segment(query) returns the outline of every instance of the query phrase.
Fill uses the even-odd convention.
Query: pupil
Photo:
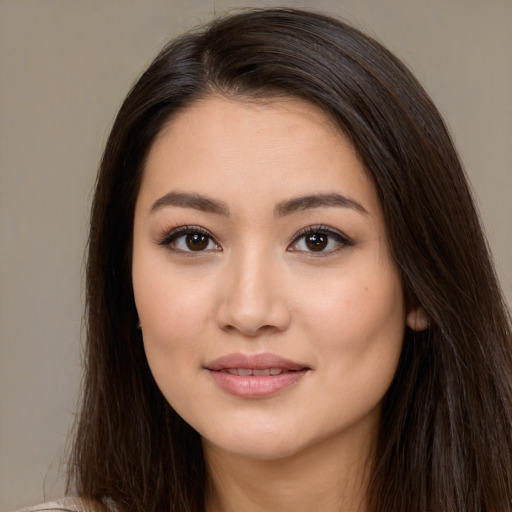
[[[195,233],[186,235],[186,243],[188,248],[193,251],[200,251],[205,249],[208,245],[208,238],[206,235],[199,233]]]
[[[328,240],[328,236],[322,233],[314,233],[306,236],[306,244],[310,250],[315,251],[322,251],[327,246]]]

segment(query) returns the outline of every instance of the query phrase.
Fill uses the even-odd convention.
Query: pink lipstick
[[[209,371],[217,385],[223,390],[232,395],[243,398],[262,398],[270,396],[298,382],[309,370],[307,366],[288,360],[276,355],[267,353],[249,355],[234,353],[214,360],[205,367]]]

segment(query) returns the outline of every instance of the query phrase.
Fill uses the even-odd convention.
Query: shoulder
[[[79,498],[65,498],[60,500],[49,502],[42,504],[21,509],[15,512],[92,512],[92,510],[84,501]]]

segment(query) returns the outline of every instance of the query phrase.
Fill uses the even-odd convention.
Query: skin
[[[388,250],[384,220],[375,187],[348,141],[322,112],[308,103],[293,99],[257,102],[212,97],[199,101],[174,117],[156,140],[149,154],[135,210],[133,257],[133,285],[148,361],[158,386],[174,409],[201,434],[211,484],[208,511],[364,510],[364,493],[381,414],[381,403],[396,371],[406,323],[418,318],[418,311],[405,306],[400,278]],[[264,398],[235,397],[218,386],[207,367],[214,359],[236,352],[245,354],[272,353],[309,368],[296,383]],[[284,202],[314,194],[337,194],[355,202],[347,204],[315,204],[285,211]],[[309,227],[342,233],[346,243],[327,231],[320,234],[329,245],[313,251],[299,231]],[[168,235],[181,226],[192,226],[206,244],[202,250],[191,251],[184,234]],[[203,195],[219,205],[220,210],[184,199],[161,200],[168,193]]]

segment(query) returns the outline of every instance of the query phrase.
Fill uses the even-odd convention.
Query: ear
[[[407,314],[406,319],[406,323],[408,327],[414,331],[422,331],[430,327],[430,321],[428,316],[424,308],[420,306],[414,307],[411,306]]]

